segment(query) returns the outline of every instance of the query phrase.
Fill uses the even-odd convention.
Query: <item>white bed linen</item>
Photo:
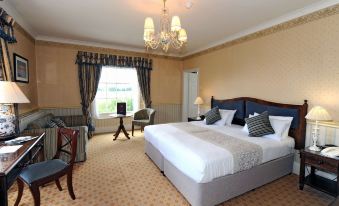
[[[145,127],[145,139],[158,149],[162,155],[178,169],[198,183],[204,183],[209,182],[216,178],[230,174],[233,174],[233,159],[232,154],[223,148],[195,137],[190,134],[175,127],[170,124],[163,124],[159,125],[154,125]],[[246,133],[242,130],[242,126],[236,125],[228,126],[206,125],[202,122],[192,122],[190,123],[209,128],[234,137],[254,143],[262,147],[263,151],[263,163],[282,157],[294,152],[294,139],[290,137],[280,141],[267,138],[257,137],[248,137]]]

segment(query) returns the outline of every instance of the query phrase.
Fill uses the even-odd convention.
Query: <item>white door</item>
[[[190,117],[196,117],[197,115],[197,105],[194,105],[194,102],[198,95],[198,73],[196,72],[184,72],[184,78],[183,105],[183,121],[187,121],[187,118]]]

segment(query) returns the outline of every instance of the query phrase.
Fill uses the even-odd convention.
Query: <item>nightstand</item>
[[[338,196],[339,186],[339,182],[325,178],[315,174],[315,170],[319,170],[337,175],[339,178],[339,158],[332,158],[321,155],[319,152],[312,151],[308,149],[304,149],[306,150],[301,150],[300,155],[301,160],[300,164],[299,185],[299,189],[302,190],[305,184],[321,191],[329,194],[336,197]],[[311,173],[305,178],[305,166],[311,166]]]
[[[195,121],[202,121],[206,118],[205,117],[204,115],[201,115],[199,120],[198,117],[188,117],[188,122]]]

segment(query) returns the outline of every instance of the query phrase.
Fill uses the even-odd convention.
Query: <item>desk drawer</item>
[[[305,164],[313,166],[319,169],[321,169],[335,173],[337,173],[338,168],[338,164],[337,161],[329,158],[318,156],[310,155],[306,155],[305,158]]]

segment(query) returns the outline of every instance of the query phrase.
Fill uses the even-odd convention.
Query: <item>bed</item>
[[[305,118],[307,111],[307,101],[302,105],[283,104],[270,102],[253,98],[245,97],[223,100],[218,100],[211,97],[211,108],[218,106],[220,109],[237,110],[232,122],[232,126],[207,126],[201,122],[167,124],[150,126],[145,128],[145,152],[161,171],[193,206],[209,206],[218,204],[284,176],[293,172],[294,150],[304,148],[305,140],[306,121]],[[292,116],[293,120],[289,132],[289,138],[279,143],[277,141],[263,138],[249,138],[242,132],[241,128],[245,123],[244,119],[255,112],[260,113],[268,110],[270,115],[281,116]],[[218,146],[197,138],[195,132],[204,131],[205,128],[208,135],[213,135],[220,134],[240,139],[244,145],[253,143],[261,148],[262,152],[262,157],[259,164],[252,166],[247,169],[237,170],[229,165],[236,163],[230,156],[227,150]]]

